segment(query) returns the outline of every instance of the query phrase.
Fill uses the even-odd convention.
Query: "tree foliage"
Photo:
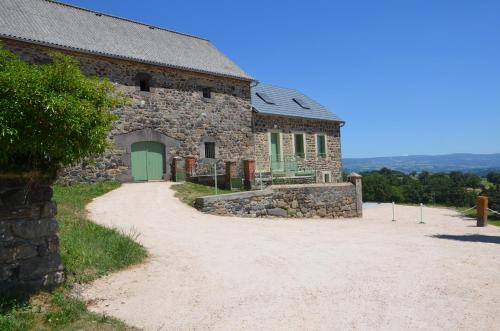
[[[500,185],[500,172],[491,172],[487,174],[487,180],[497,187],[499,187]]]
[[[54,175],[59,168],[90,156],[104,152],[107,146],[106,137],[114,117],[108,110],[125,102],[123,98],[115,93],[114,87],[109,81],[83,75],[76,60],[68,56],[58,53],[52,54],[52,63],[39,65],[28,64],[0,46],[0,172],[39,172],[46,175]]]
[[[488,188],[490,189],[485,190],[485,195],[487,195],[489,199],[489,204],[490,208],[496,211],[500,211],[500,172],[490,172],[487,176],[488,181],[492,183],[493,187]]]
[[[377,171],[363,173],[363,195],[365,201],[388,202],[413,203],[432,203],[456,206],[472,206],[479,192],[481,180],[479,176],[457,172],[448,173],[431,173],[427,172],[407,174],[385,168]]]

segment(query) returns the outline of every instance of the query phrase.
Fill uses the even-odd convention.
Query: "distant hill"
[[[423,155],[367,158],[347,158],[343,159],[343,163],[344,171],[350,171],[361,172],[374,170],[378,170],[384,167],[408,173],[415,171],[443,172],[458,171],[475,173],[479,175],[483,175],[492,170],[500,170],[500,153],[496,154],[459,154],[437,155]]]

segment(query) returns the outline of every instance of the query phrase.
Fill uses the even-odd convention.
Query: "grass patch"
[[[193,206],[196,198],[204,196],[215,195],[215,188],[203,185],[193,183],[189,182],[185,182],[185,183],[173,185],[171,188],[176,191],[175,196],[180,200],[188,205]],[[238,192],[240,190],[234,190],[222,189],[218,188],[218,194],[225,194]]]
[[[127,234],[95,224],[86,218],[85,206],[94,198],[120,186],[117,182],[104,182],[96,184],[83,184],[71,186],[54,186],[54,199],[58,204],[58,213],[57,217],[60,227],[59,231],[61,247],[61,254],[65,267],[66,275],[76,282],[88,282],[108,273],[142,261],[147,254],[145,249],[135,241],[137,234]]]
[[[39,331],[64,330],[135,330],[127,326],[122,322],[103,315],[88,312],[84,302],[70,297],[67,290],[64,286],[51,293],[41,293],[28,298],[13,300],[0,299],[0,330],[5,331],[16,331],[35,330]]]
[[[135,235],[127,234],[92,223],[86,217],[85,207],[92,199],[120,186],[117,182],[103,182],[95,184],[83,184],[71,186],[54,186],[54,199],[58,205],[57,219],[59,223],[59,233],[61,254],[65,268],[66,283],[51,293],[42,293],[26,298],[0,298],[0,331],[46,330],[133,330],[123,323],[103,315],[91,313],[87,310],[84,302],[71,297],[69,293],[74,283],[88,282],[113,271],[143,261],[147,255],[147,251],[139,244],[134,241]]]

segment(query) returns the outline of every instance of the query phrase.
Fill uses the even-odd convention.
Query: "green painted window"
[[[318,158],[326,158],[326,139],[325,135],[317,135],[317,152]]]
[[[300,158],[305,158],[304,138],[304,134],[294,134],[294,139],[295,157]]]

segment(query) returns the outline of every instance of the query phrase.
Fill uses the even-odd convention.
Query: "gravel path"
[[[424,209],[425,224],[417,224],[418,209],[414,207],[397,207],[397,222],[391,222],[392,214],[388,204],[366,209],[364,219],[336,220],[295,220],[245,219],[204,215],[179,202],[174,196],[169,183],[128,184],[97,199],[87,207],[94,222],[141,234],[138,240],[148,248],[152,256],[147,263],[100,279],[82,291],[92,310],[116,317],[131,325],[148,330],[355,330],[438,330],[497,330],[500,323],[500,229],[496,227],[475,228],[475,222],[447,209]]]

